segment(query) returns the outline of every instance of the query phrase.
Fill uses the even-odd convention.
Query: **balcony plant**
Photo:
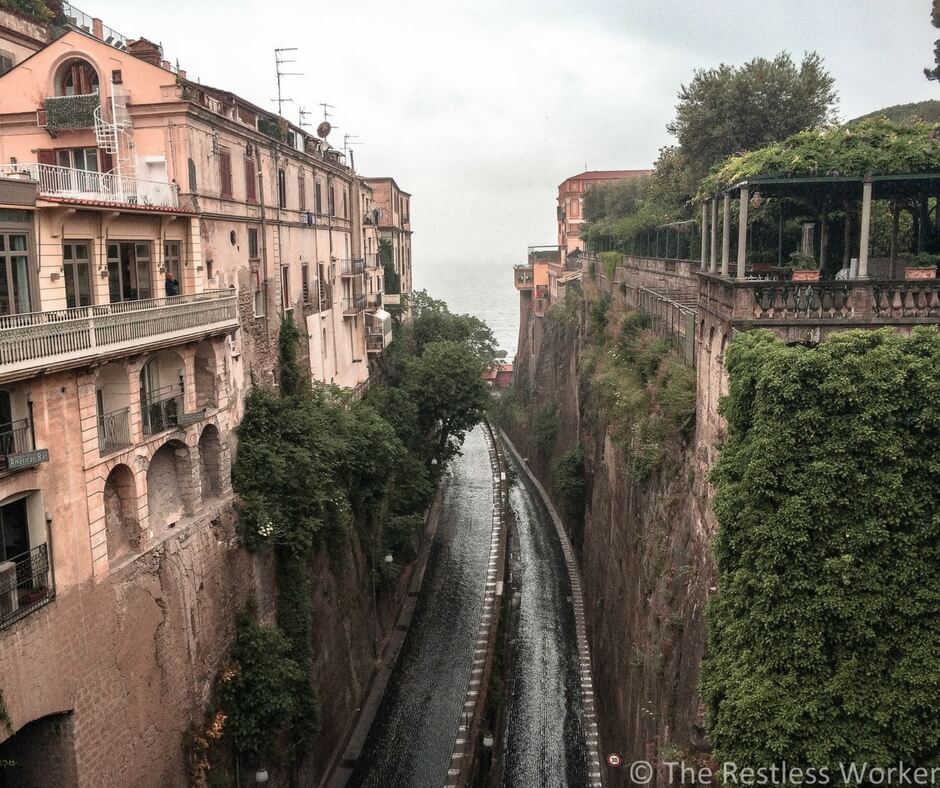
[[[51,130],[58,130],[91,128],[95,126],[94,114],[99,105],[99,96],[95,94],[45,98],[43,104],[46,120],[46,127]]]
[[[799,251],[791,253],[788,269],[791,273],[791,280],[797,282],[810,282],[819,281],[820,275],[815,258],[812,255]]]

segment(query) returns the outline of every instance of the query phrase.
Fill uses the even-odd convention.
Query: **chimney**
[[[162,48],[158,45],[146,39],[142,38],[128,43],[127,50],[130,54],[151,64],[159,67],[162,59]]]
[[[103,29],[103,24],[101,20],[97,18],[93,18],[92,23],[92,32],[95,38],[99,40],[104,40]]]

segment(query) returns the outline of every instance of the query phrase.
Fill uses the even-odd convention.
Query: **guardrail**
[[[150,207],[179,208],[179,189],[173,184],[142,180],[126,176],[64,167],[46,164],[27,163],[0,165],[0,176],[27,178],[37,182],[40,196]]]
[[[55,593],[47,544],[44,543],[5,562],[0,562],[0,631],[51,601],[54,597]]]
[[[131,349],[157,339],[180,339],[238,327],[237,296],[234,288],[188,295],[79,307],[68,309],[0,316],[0,380],[50,367],[90,360],[105,353]]]
[[[627,288],[632,293],[633,306],[651,319],[651,328],[656,334],[669,341],[673,348],[678,351],[687,365],[694,368],[695,364],[695,341],[696,311],[694,307],[672,299],[661,293],[642,287]]]
[[[365,308],[365,294],[360,294],[350,297],[346,297],[342,299],[344,315],[354,315],[362,312]]]
[[[101,456],[131,446],[129,416],[129,408],[125,407],[99,416],[98,421],[99,449]]]

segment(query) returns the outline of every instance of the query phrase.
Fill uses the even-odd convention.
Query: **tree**
[[[394,252],[391,240],[382,238],[379,242],[378,256],[384,271],[384,292],[388,294],[398,294],[401,290],[401,278],[399,273],[395,270],[394,259]]]
[[[693,181],[699,181],[713,164],[733,154],[761,147],[800,131],[824,127],[836,121],[837,95],[833,88],[835,79],[824,69],[822,58],[815,52],[807,53],[798,67],[787,52],[782,52],[772,60],[757,58],[739,67],[723,64],[715,68],[696,71],[691,82],[680,88],[675,118],[666,128],[676,136],[689,167]]]
[[[483,321],[472,315],[451,313],[445,302],[433,298],[423,290],[413,294],[411,302],[412,308],[412,318],[411,333],[415,352],[420,356],[428,344],[439,341],[452,341],[466,344],[484,364],[490,363],[496,355],[496,342],[491,330]]]
[[[934,57],[935,63],[933,68],[925,68],[924,73],[927,79],[933,81],[940,81],[940,38],[935,42],[934,53]],[[931,17],[932,25],[936,28],[940,28],[940,0],[933,0]]]
[[[420,403],[419,422],[424,434],[430,435],[433,448],[432,456],[441,464],[455,454],[466,433],[481,420],[488,397],[488,391],[481,378],[483,365],[479,357],[468,344],[455,341],[435,341],[426,346],[423,353],[411,361],[404,387],[413,401]]]

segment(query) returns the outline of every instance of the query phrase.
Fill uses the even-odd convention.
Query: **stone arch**
[[[212,424],[208,424],[203,430],[198,445],[201,485],[203,500],[219,496],[223,490],[224,451],[222,445],[218,428]]]
[[[218,407],[218,398],[216,382],[217,378],[217,369],[215,348],[210,339],[200,343],[196,350],[194,361],[194,368],[196,403],[197,409]]]
[[[192,470],[191,450],[180,440],[170,440],[158,449],[151,459],[146,473],[149,526],[152,534],[158,534],[173,526],[184,517],[195,513],[199,496]]]
[[[140,530],[137,512],[137,497],[135,479],[132,471],[127,465],[118,464],[110,472],[105,483],[104,494],[105,521],[108,557],[110,561],[139,549]]]
[[[121,364],[113,362],[105,365],[98,370],[95,382],[96,404],[99,448],[102,455],[131,445],[129,407],[130,409],[130,385],[127,369]]]
[[[181,356],[172,350],[164,350],[152,356],[144,365],[140,374],[140,395],[142,426],[145,434],[153,434],[175,427],[177,416],[184,412],[185,364]]]

